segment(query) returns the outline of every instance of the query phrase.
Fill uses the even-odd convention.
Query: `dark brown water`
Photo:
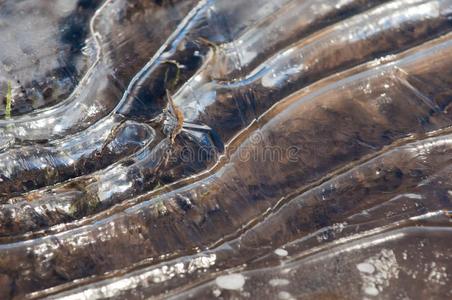
[[[452,0],[413,0],[379,1],[351,0],[151,1],[131,0],[81,1],[6,1],[0,1],[0,103],[0,299],[146,299],[150,298],[211,299],[444,299],[452,297],[451,165],[452,159]]]

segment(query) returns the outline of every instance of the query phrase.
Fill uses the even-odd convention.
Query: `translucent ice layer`
[[[0,299],[213,299],[259,298],[266,299],[406,299],[451,298],[452,241],[451,237],[452,157],[452,0],[345,0],[157,1],[131,0],[81,1],[6,1],[0,5]]]

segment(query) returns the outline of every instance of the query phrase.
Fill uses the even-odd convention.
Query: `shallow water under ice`
[[[452,0],[245,0],[118,0],[90,1],[0,0],[0,299],[213,299],[443,299],[452,298],[452,236],[450,215],[452,211]]]

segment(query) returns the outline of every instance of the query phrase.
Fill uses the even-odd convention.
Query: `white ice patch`
[[[269,284],[274,287],[279,286],[284,286],[289,284],[290,282],[289,280],[285,279],[278,278],[274,278],[269,281]]]
[[[245,277],[241,274],[228,274],[230,275],[225,275],[217,277],[216,279],[216,283],[220,288],[230,290],[239,290],[244,286],[245,282]]]
[[[288,252],[284,249],[279,248],[275,250],[274,253],[279,256],[284,257],[288,255]]]
[[[361,263],[357,265],[358,270],[361,272],[370,274],[374,272],[375,271],[375,267],[371,264],[367,263]]]
[[[362,289],[366,295],[371,296],[377,296],[384,288],[388,287],[392,278],[398,278],[399,269],[394,252],[391,250],[386,249],[382,249],[381,252],[361,263],[356,266],[361,273],[363,284]]]
[[[289,293],[285,291],[282,291],[278,293],[278,298],[282,300],[294,300],[295,298]]]

